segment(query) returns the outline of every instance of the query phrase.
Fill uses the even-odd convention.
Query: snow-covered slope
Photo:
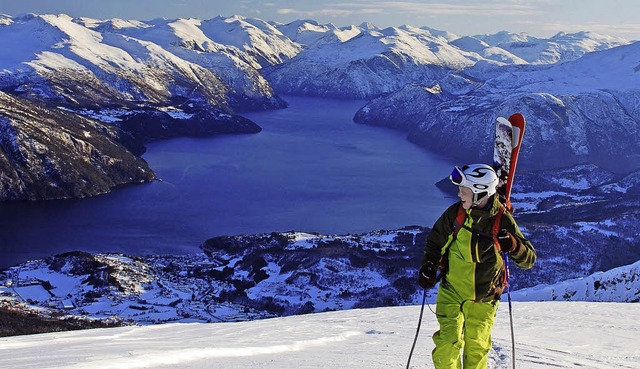
[[[338,28],[331,24],[322,25],[313,20],[298,20],[287,24],[276,24],[277,29],[291,40],[301,45],[312,45],[324,37],[330,32],[337,32]]]
[[[496,46],[491,46],[480,39],[469,36],[465,36],[451,42],[451,44],[461,49],[474,52],[480,55],[487,60],[491,60],[506,64],[527,64],[528,62],[504,49]]]
[[[278,106],[270,85],[258,71],[264,65],[278,64],[296,55],[301,47],[289,39],[272,26],[261,20],[234,16],[227,18],[218,17],[209,20],[189,19],[158,19],[144,23],[126,24],[114,19],[103,21],[82,19],[83,24],[102,33],[111,33],[151,42],[181,58],[212,71],[222,78],[231,88],[232,93],[229,97],[233,106],[240,109],[259,108]]]
[[[519,301],[554,301],[558,300],[573,301],[600,301],[623,302],[632,302],[636,303],[640,302],[640,260],[632,265],[616,268],[605,272],[601,272],[582,278],[568,280],[549,285],[540,285],[533,287],[520,290],[513,293],[513,298]]]
[[[112,328],[0,338],[0,366],[14,369],[50,368],[79,369],[166,368],[194,369],[199,368],[272,368],[276,369],[301,368],[405,368],[414,337],[421,307],[408,306],[334,312],[248,322],[203,324],[170,324],[154,326]],[[517,367],[532,369],[567,368],[603,369],[616,368],[635,368],[640,358],[636,334],[640,327],[640,304],[545,302],[515,302],[513,306]],[[493,348],[490,353],[488,369],[512,368],[512,355],[507,304],[501,304],[493,332]],[[433,368],[430,355],[433,345],[430,335],[438,329],[435,317],[426,309],[410,368]]]
[[[110,102],[145,101],[152,104],[169,101],[172,89],[180,88],[177,82],[181,79],[195,81],[199,79],[206,80],[214,89],[202,98],[213,105],[225,107],[225,102],[218,93],[224,90],[224,86],[219,79],[199,66],[181,60],[154,44],[118,37],[111,34],[100,34],[76,23],[68,16],[43,15],[18,18],[12,25],[0,28],[3,40],[8,35],[17,39],[7,47],[23,50],[22,58],[2,62],[5,88],[15,88],[29,95],[43,95],[48,98],[64,97],[68,100],[87,106],[100,106]],[[29,49],[16,42],[21,39],[31,39],[33,34],[42,35],[41,41]],[[24,84],[25,77],[34,82]],[[71,89],[74,93],[69,93],[65,88]],[[20,75],[23,70],[26,76]]]

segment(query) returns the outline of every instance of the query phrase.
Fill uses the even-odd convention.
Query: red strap
[[[452,233],[454,240],[457,236],[457,234],[461,227],[463,226],[466,219],[467,214],[465,210],[462,205],[461,203],[458,209],[456,217],[453,223],[453,231]]]
[[[513,206],[510,200],[508,198],[505,202],[505,207],[508,212],[513,213]]]
[[[496,247],[500,252],[501,250],[498,239],[498,234],[500,233],[501,219],[505,211],[506,210],[504,206],[501,206],[498,212],[494,218],[494,222],[492,226],[492,234],[494,239],[494,243]]]
[[[457,213],[452,225],[452,242],[457,238],[457,234],[460,229],[464,224],[467,215],[466,210],[462,207],[462,203],[460,203]],[[439,267],[442,271],[446,270],[448,261],[447,262],[449,249],[450,244],[448,244],[447,248],[440,261]],[[440,274],[443,275],[443,273]]]
[[[498,239],[498,235],[500,231],[501,219],[503,215],[506,210],[505,206],[501,206],[499,210],[494,219],[494,222],[492,226],[492,233],[494,240],[494,244],[498,251],[498,252],[502,253],[502,251]],[[509,271],[503,263],[502,287],[507,289],[508,283],[508,275]],[[507,200],[507,206],[512,205]],[[504,257],[508,257],[505,254]]]

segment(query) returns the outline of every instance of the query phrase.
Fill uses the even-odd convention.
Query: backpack
[[[446,283],[444,276],[446,275],[448,264],[449,245],[455,241],[458,232],[463,226],[467,216],[466,210],[460,204],[455,218],[452,225],[453,230],[451,241],[442,257],[439,267],[443,282]],[[500,233],[500,229],[503,213],[508,210],[502,204],[497,214],[495,215],[491,230],[491,235],[485,235],[492,237],[494,242],[494,245],[501,255],[502,253],[498,239],[498,234]],[[503,263],[502,274],[502,287],[506,288],[508,284],[508,272],[505,265]]]

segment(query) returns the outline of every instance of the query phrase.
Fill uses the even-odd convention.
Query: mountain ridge
[[[492,141],[491,123],[499,116],[509,117],[513,112],[521,112],[529,122],[526,135],[527,144],[523,147],[522,162],[525,169],[544,169],[591,163],[621,173],[634,171],[639,168],[640,149],[635,142],[635,137],[640,131],[640,111],[637,104],[640,92],[637,87],[640,77],[637,59],[640,54],[640,42],[615,48],[591,53],[576,60],[544,67],[530,66],[515,67],[485,80],[476,78],[477,65],[463,72],[454,74],[428,84],[411,84],[390,94],[372,100],[355,115],[354,120],[360,123],[387,126],[407,131],[410,140],[432,151],[446,152],[448,137],[458,137],[463,144],[449,155],[457,157],[490,162],[490,148],[481,143]],[[591,73],[604,63],[616,66],[602,73]]]

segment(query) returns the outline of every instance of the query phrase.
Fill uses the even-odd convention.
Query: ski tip
[[[496,121],[500,124],[508,125],[512,125],[511,124],[508,119],[505,118],[500,116],[501,117],[497,117]]]
[[[512,125],[519,127],[521,127],[525,125],[525,120],[524,116],[520,113],[515,113],[511,115],[508,120]]]

